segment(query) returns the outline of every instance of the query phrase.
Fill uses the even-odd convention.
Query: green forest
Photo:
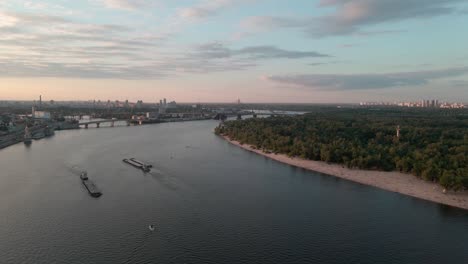
[[[228,121],[222,124],[215,129],[216,134],[227,136],[242,143],[251,145],[268,153],[280,153],[299,158],[342,164],[350,168],[391,171],[396,171],[412,174],[425,180],[439,183],[446,188],[455,190],[468,189],[468,110],[426,110],[355,108],[357,109],[319,108],[305,115],[293,116],[282,116],[263,118],[251,118],[243,120]],[[401,129],[397,137],[398,126]]]

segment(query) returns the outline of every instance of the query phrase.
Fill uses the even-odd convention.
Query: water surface
[[[468,212],[436,204],[284,165],[236,147],[215,136],[212,132],[217,123],[213,121],[194,122],[158,124],[150,126],[122,127],[67,131],[60,131],[52,138],[36,141],[28,148],[21,144],[0,150],[0,263],[207,263],[468,263]],[[100,199],[91,198],[71,169],[74,165],[87,169],[90,178],[101,188],[104,194]],[[120,161],[129,157],[135,157],[152,163],[156,166],[150,174],[146,174]],[[148,229],[148,224],[157,224],[157,230],[151,234]]]

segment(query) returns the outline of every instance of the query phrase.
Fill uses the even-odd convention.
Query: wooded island
[[[343,109],[329,107],[316,109],[306,115],[283,117],[253,118],[225,122],[216,128],[215,132],[243,144],[247,144],[266,153],[286,154],[291,157],[299,157],[305,159],[340,164],[355,169],[394,171],[409,173],[428,181],[437,182],[445,188],[455,190],[468,189],[468,110],[458,110],[384,109],[351,108]]]

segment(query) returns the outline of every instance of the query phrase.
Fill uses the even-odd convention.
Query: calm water
[[[107,128],[59,132],[52,138],[33,142],[32,146],[16,145],[0,151],[0,263],[113,263],[376,263],[468,263],[468,212],[439,205],[287,166],[237,148],[213,135],[214,121],[204,121],[136,127]],[[91,198],[81,184],[79,178],[70,171],[71,166],[80,166],[88,170],[90,176],[103,191],[104,195],[98,199]],[[121,162],[124,157],[136,157],[153,163],[156,167],[151,174],[145,174]],[[147,228],[149,224],[157,224],[157,231],[151,233]]]

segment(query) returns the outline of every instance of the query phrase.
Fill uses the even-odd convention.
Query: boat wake
[[[161,184],[171,190],[174,191],[178,190],[180,185],[177,180],[173,177],[171,177],[161,171],[157,169],[153,168],[150,172],[146,174],[150,175]]]

